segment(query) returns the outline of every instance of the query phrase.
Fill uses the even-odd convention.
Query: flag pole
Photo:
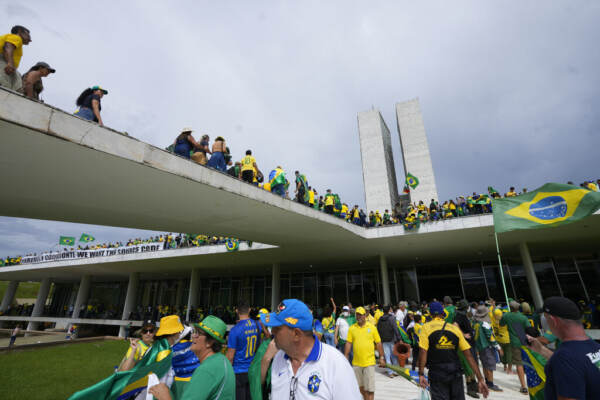
[[[498,237],[496,231],[494,230],[495,241],[496,243],[497,254],[499,265],[501,278],[507,306],[509,305],[509,303],[506,286],[503,272],[503,268],[501,260],[499,246]]]

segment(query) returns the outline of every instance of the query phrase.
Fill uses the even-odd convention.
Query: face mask
[[[345,311],[341,314],[344,314],[342,315],[346,317],[349,316],[349,312],[347,311]]]

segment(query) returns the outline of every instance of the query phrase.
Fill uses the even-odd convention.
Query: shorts
[[[496,371],[496,360],[495,349],[492,347],[487,347],[479,351],[479,357],[483,368],[489,371]]]
[[[244,170],[246,171],[242,171],[241,174],[242,180],[249,183],[253,183],[254,173],[254,171],[252,170]]]
[[[514,365],[521,366],[523,365],[521,352],[521,348],[517,347],[511,346],[511,352],[512,360],[510,364]]]
[[[365,367],[353,366],[353,368],[359,387],[368,392],[375,392],[375,365]]]
[[[503,356],[501,358],[503,364],[511,364],[512,362],[512,353],[510,343],[500,343],[503,352]]]
[[[15,91],[21,92],[23,88],[22,85],[22,77],[20,73],[15,69],[12,75],[7,75],[4,70],[7,65],[3,57],[0,57],[0,86],[2,86]]]

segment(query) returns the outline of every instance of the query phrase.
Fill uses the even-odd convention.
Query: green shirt
[[[182,400],[234,400],[236,383],[235,376],[232,365],[224,355],[219,353],[210,356],[203,361],[194,372],[189,383],[187,385],[183,394]]]
[[[523,330],[530,326],[529,321],[526,316],[519,312],[510,312],[504,314],[499,324],[502,326],[507,326],[508,328],[511,346],[516,347],[521,347],[521,342],[514,329],[514,326],[522,326]]]
[[[453,305],[449,305],[445,307],[445,321],[451,324],[454,323],[455,316],[456,312],[456,307]]]

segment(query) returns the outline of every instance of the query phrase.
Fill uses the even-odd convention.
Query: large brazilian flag
[[[600,209],[600,193],[572,185],[552,183],[548,183],[533,191],[517,196],[493,200],[493,212],[495,231],[499,233],[521,229],[528,229],[550,227],[571,223],[582,219]]]

